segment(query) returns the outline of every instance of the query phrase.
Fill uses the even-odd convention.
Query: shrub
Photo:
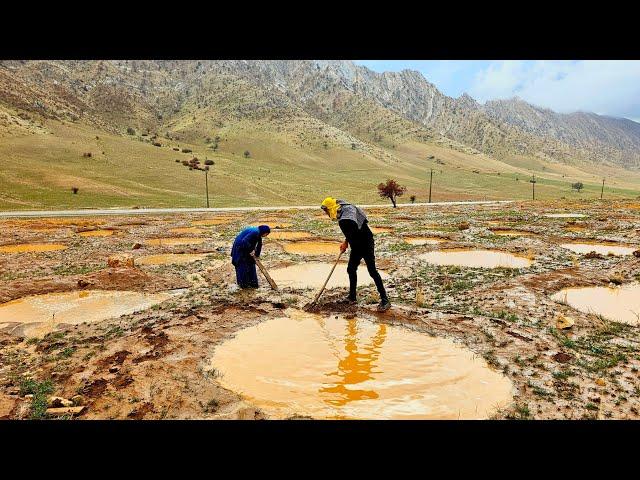
[[[72,192],[73,194],[77,194],[79,190],[79,188],[77,187],[72,187]]]
[[[207,159],[206,161],[205,159],[205,165],[214,165],[214,161],[212,160]]]
[[[182,151],[182,153],[191,153],[192,151],[192,150],[187,148],[183,148]]]
[[[412,204],[415,203],[416,197],[415,195],[411,195],[410,198],[410,200]]]
[[[152,142],[153,146],[160,147],[161,147],[161,144],[158,142]]]
[[[577,190],[579,193],[584,187],[584,186],[582,182],[576,182],[571,185],[572,189]]]
[[[244,153],[244,157],[247,158],[249,158],[250,157],[250,153],[247,149]]]
[[[90,152],[85,152],[87,153],[83,153],[83,157],[86,158],[90,158],[92,157],[92,153]]]

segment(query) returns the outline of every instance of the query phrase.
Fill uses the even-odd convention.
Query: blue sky
[[[419,71],[444,94],[458,98],[464,91],[481,103],[490,100],[517,96],[533,104],[560,112],[589,111],[603,115],[629,118],[640,122],[640,61],[630,60],[615,61],[599,60],[571,61],[527,61],[435,60],[363,60],[354,62],[378,72],[410,69]]]

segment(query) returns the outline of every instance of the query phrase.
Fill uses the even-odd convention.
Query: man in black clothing
[[[362,259],[365,261],[369,274],[374,281],[380,296],[381,301],[378,306],[378,311],[387,311],[391,305],[389,301],[380,275],[375,266],[374,239],[373,234],[368,225],[368,220],[364,212],[359,208],[342,200],[337,200],[328,196],[322,203],[321,207],[330,218],[337,220],[340,228],[345,236],[345,240],[340,246],[340,251],[344,252],[350,245],[351,249],[347,270],[350,282],[350,289],[348,302],[356,303],[357,269]]]

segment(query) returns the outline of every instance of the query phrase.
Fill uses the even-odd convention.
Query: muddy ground
[[[242,328],[281,315],[287,307],[303,308],[316,290],[284,288],[274,293],[261,275],[259,290],[245,293],[234,288],[235,275],[227,254],[236,232],[248,224],[281,222],[287,231],[310,232],[309,240],[340,240],[338,227],[318,212],[287,210],[267,215],[254,212],[231,215],[196,214],[163,216],[8,220],[0,221],[0,246],[28,243],[64,243],[65,250],[31,253],[0,253],[0,304],[30,295],[86,289],[177,292],[172,298],[144,311],[91,324],[60,325],[42,338],[21,335],[20,325],[0,323],[0,419],[44,418],[46,398],[54,394],[85,407],[74,419],[260,419],[269,417],[239,395],[220,386],[215,370],[206,370],[207,362],[216,346]],[[459,341],[509,378],[514,386],[513,404],[495,413],[493,418],[553,419],[637,419],[640,415],[640,327],[580,312],[549,297],[563,287],[620,284],[640,280],[640,258],[633,255],[617,256],[580,255],[562,248],[558,244],[579,240],[616,242],[640,248],[640,202],[628,201],[517,203],[508,205],[440,206],[405,209],[367,209],[372,226],[393,228],[393,232],[376,234],[377,265],[390,276],[385,282],[394,308],[382,314],[374,311],[378,298],[374,285],[359,287],[359,305],[350,307],[342,302],[347,290],[339,287],[326,292],[315,310],[322,315],[343,312]],[[418,258],[419,254],[443,248],[490,248],[532,258],[531,267],[518,269],[488,269],[429,265]],[[206,259],[179,265],[108,266],[109,257],[121,253],[135,258],[165,253],[208,253]],[[287,240],[266,239],[262,259],[267,270],[309,261],[333,261],[334,255],[323,254],[304,256],[284,251]],[[439,244],[411,245],[402,238],[422,235],[447,240]],[[172,237],[197,238],[202,243],[175,245],[148,240]],[[576,322],[568,331],[555,328],[559,312]],[[507,228],[531,233],[525,236],[496,236],[490,230]],[[79,236],[80,232],[92,229],[115,230],[113,236]],[[548,218],[545,213],[585,213],[585,218]],[[170,229],[195,226],[200,230],[178,233]]]

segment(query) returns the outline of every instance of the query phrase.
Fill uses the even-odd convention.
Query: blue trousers
[[[239,287],[244,288],[258,288],[258,280],[255,262],[251,258],[246,259],[242,258],[234,264],[236,271],[236,276]]]

